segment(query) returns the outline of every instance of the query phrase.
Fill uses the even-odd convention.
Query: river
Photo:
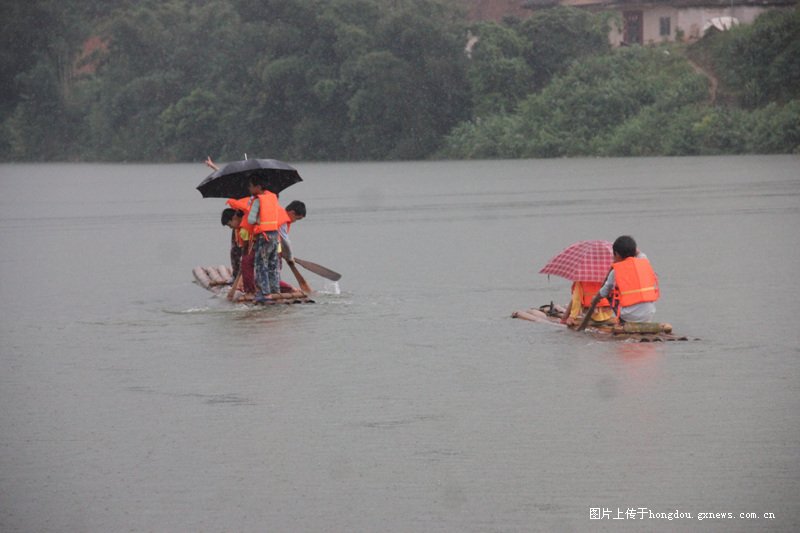
[[[0,164],[0,406],[0,529],[4,532],[212,531],[568,531],[628,529],[698,531],[800,530],[800,333],[792,321],[800,312],[800,157],[739,157],[323,164],[295,163],[305,180],[284,192],[281,201],[305,200],[309,215],[292,229],[295,254],[343,273],[337,286],[306,271],[317,303],[255,310],[221,301],[191,282],[193,266],[226,263],[230,233],[218,222],[223,200],[203,199],[194,188],[207,173],[203,165]],[[651,344],[611,342],[510,318],[512,311],[568,298],[569,282],[536,273],[552,255],[576,240],[613,238],[633,234],[659,274],[662,292],[657,318],[698,341]]]

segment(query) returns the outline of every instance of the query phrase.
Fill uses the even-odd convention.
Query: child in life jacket
[[[289,232],[293,223],[305,218],[307,212],[305,203],[301,201],[296,200],[291,202],[284,208],[279,208],[279,232],[280,242],[279,251],[280,257],[290,263],[294,261],[291,249],[291,242],[289,238]]]
[[[278,267],[279,229],[279,214],[280,208],[277,195],[267,190],[265,180],[257,176],[250,176],[250,193],[253,198],[247,219],[247,223],[253,227],[252,239],[254,243],[255,260],[254,266],[257,289],[254,303],[264,303],[273,296],[280,293],[280,275]]]
[[[636,241],[631,236],[620,236],[613,244],[614,260],[612,267],[605,282],[591,302],[596,305],[601,298],[611,297],[611,304],[620,320],[626,322],[652,322],[656,309],[654,302],[658,300],[660,293],[658,285],[658,279],[646,256],[638,251]]]
[[[574,281],[572,285],[571,294],[571,299],[560,322],[571,326],[580,323],[580,318],[588,309],[594,296],[602,286],[601,282]],[[596,306],[591,316],[591,325],[599,325],[613,322],[615,317],[609,302],[606,298],[601,298]]]
[[[240,271],[241,260],[243,252],[243,245],[239,231],[242,219],[245,215],[242,211],[230,208],[227,208],[222,211],[221,220],[222,225],[231,228],[231,241],[230,256],[232,275],[231,283],[236,279]]]

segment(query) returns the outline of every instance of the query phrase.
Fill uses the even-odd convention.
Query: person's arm
[[[600,298],[608,297],[610,294],[615,284],[615,272],[612,268],[609,272],[603,285],[598,292],[596,296],[599,295],[598,302]]]
[[[208,156],[206,160],[204,162],[207,166],[211,168],[215,171],[219,170],[219,167],[215,164],[211,158],[211,156]]]
[[[291,242],[288,235],[288,224],[284,224],[279,227],[279,233],[281,241],[281,254],[284,259],[289,263],[295,262],[294,261],[291,249]]]
[[[248,216],[248,223],[253,226],[257,225],[260,206],[259,198],[255,198],[252,203],[250,209]]]

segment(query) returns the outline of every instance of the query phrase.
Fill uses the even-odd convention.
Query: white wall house
[[[611,1],[595,0],[560,0],[559,4],[599,11],[612,12],[617,15],[608,39],[613,46],[640,44],[651,44],[678,40],[691,41],[701,38],[705,30],[715,22],[719,25],[719,19],[727,23],[732,17],[733,23],[751,24],[757,16],[765,11],[778,7],[791,6],[798,2],[789,0],[779,0],[768,2],[744,2],[737,0],[729,2],[688,0],[669,2],[649,2],[622,0]]]

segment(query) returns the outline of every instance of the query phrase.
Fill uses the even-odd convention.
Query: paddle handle
[[[577,331],[583,331],[587,327],[588,323],[591,319],[591,317],[600,299],[599,293],[593,299],[589,307],[586,312],[584,317],[577,329]]]
[[[243,265],[240,264],[239,273],[234,281],[228,294],[227,299],[232,301],[239,285],[242,279],[243,269]],[[247,249],[243,252],[243,256],[248,254],[252,251],[253,243],[253,239],[249,239],[247,245]]]
[[[292,271],[301,289],[305,293],[309,293],[313,291],[310,286],[306,281],[293,261],[286,260],[287,264]]]
[[[233,283],[227,295],[227,299],[231,301],[232,301],[239,285],[242,277],[242,275],[241,271],[240,271]]]

